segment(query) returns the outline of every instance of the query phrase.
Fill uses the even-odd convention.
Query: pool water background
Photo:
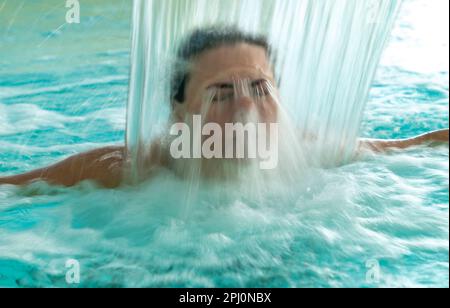
[[[279,200],[265,204],[225,197],[218,202],[207,192],[203,192],[186,218],[179,199],[186,186],[169,174],[163,174],[155,181],[138,187],[115,190],[98,190],[86,183],[74,190],[36,185],[26,188],[0,186],[0,286],[69,286],[65,279],[67,259],[77,259],[81,265],[81,284],[76,286],[202,286],[333,287],[360,286],[370,287],[429,286],[448,287],[448,210],[448,147],[431,148],[415,149],[390,155],[374,156],[333,170],[315,170],[315,174],[289,189],[296,198],[277,196]],[[79,25],[65,25],[65,7],[58,1],[36,3],[0,1],[0,175],[9,175],[47,165],[69,155],[90,149],[123,142],[129,70],[129,20],[131,5],[128,1],[94,1],[82,6],[82,19]],[[376,138],[403,138],[448,126],[448,1],[409,0],[405,3],[373,86],[361,135]],[[373,261],[381,267],[379,281],[367,280]]]

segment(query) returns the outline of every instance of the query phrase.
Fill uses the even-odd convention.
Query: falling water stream
[[[280,78],[280,104],[289,116],[293,124],[289,129],[298,131],[298,136],[314,134],[316,141],[311,156],[321,165],[335,165],[349,160],[352,156],[360,129],[364,109],[377,67],[402,1],[382,0],[361,1],[349,0],[330,1],[322,0],[286,0],[282,1],[262,0],[194,0],[190,1],[178,0],[135,0],[133,17],[132,61],[127,123],[127,146],[134,176],[143,168],[139,163],[156,136],[167,134],[166,124],[169,118],[171,70],[176,60],[176,51],[182,38],[195,29],[210,26],[234,26],[246,32],[267,36],[276,55],[275,72]],[[280,134],[286,136],[286,131]]]

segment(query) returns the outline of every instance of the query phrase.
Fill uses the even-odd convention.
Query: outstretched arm
[[[423,145],[432,146],[444,144],[449,142],[449,129],[440,130],[428,133],[409,139],[393,140],[361,139],[359,145],[359,150],[370,150],[376,152],[385,152],[392,149],[406,149],[411,147]]]
[[[120,185],[122,178],[123,157],[124,147],[106,147],[70,157],[54,165],[19,175],[2,178],[0,178],[0,185],[4,184],[19,185],[25,185],[37,181],[45,181],[50,184],[59,185],[70,187],[86,180],[92,180],[105,187],[112,188]]]

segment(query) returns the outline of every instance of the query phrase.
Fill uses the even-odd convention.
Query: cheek
[[[271,99],[268,99],[267,101],[259,105],[258,106],[258,111],[262,121],[267,122],[277,122],[278,118],[278,105],[275,100]]]
[[[200,102],[194,101],[190,101],[188,102],[187,103],[187,111],[191,114],[200,114],[202,109],[202,103]]]

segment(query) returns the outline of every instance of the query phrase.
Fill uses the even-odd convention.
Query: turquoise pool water
[[[186,188],[183,182],[168,174],[161,174],[156,180],[138,187],[113,190],[99,190],[86,184],[74,189],[50,187],[38,184],[25,188],[0,186],[0,287],[95,287],[99,286],[142,287],[417,287],[449,287],[449,175],[448,146],[431,149],[425,148],[372,157],[332,170],[314,170],[295,187],[283,188],[281,196],[275,187],[264,203],[228,196],[216,196],[213,187],[205,188],[187,214],[181,199]],[[131,5],[129,1],[93,1],[83,6],[82,21],[78,26],[63,23],[66,10],[60,1],[46,1],[46,5],[21,1],[0,1],[0,175],[9,175],[47,165],[71,154],[123,141],[129,70],[129,20]],[[365,137],[384,138],[403,138],[448,126],[448,1],[409,0],[405,3],[374,83],[361,134]],[[66,279],[66,261],[73,259],[80,264],[80,284],[70,284]]]

